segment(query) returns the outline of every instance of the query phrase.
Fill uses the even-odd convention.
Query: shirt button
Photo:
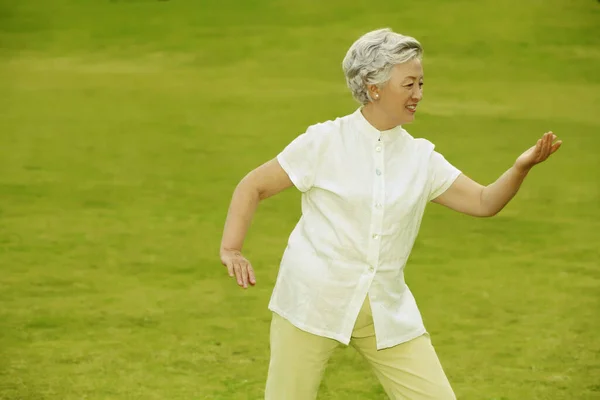
[[[374,267],[373,266],[369,266],[369,272],[374,272]]]
[[[379,237],[379,235],[377,234],[373,234],[372,237],[374,239],[378,239]]]
[[[381,146],[378,146],[375,148],[376,152],[381,152],[382,149]]]
[[[376,175],[380,176],[382,173],[380,169],[376,169]]]

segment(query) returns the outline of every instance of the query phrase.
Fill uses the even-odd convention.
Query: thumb
[[[555,144],[552,145],[551,149],[550,154],[552,154],[558,150],[562,144],[562,140],[558,140]]]
[[[227,266],[228,274],[231,278],[232,277],[234,276],[234,272],[233,263],[230,261],[225,264],[226,268]]]
[[[229,276],[233,276],[233,265],[231,257],[227,257],[226,255],[222,255],[221,257],[221,261],[222,265],[226,267],[228,272]]]

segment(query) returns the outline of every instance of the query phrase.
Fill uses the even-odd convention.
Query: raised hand
[[[226,267],[230,277],[235,277],[238,285],[244,288],[248,288],[248,284],[253,285],[257,284],[251,263],[237,250],[222,249],[220,253],[221,262]]]
[[[537,141],[536,145],[530,148],[517,158],[514,166],[521,170],[526,171],[530,169],[535,165],[544,161],[551,155],[559,149],[562,143],[561,139],[555,142],[557,136],[551,132],[547,132]]]

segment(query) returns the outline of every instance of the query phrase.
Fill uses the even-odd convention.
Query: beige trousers
[[[374,328],[370,304],[367,296],[356,322],[350,343],[369,363],[390,399],[426,400],[447,400],[456,399],[430,340],[429,335],[425,334],[412,340],[387,349],[377,350]],[[300,330],[280,316],[274,313],[271,325],[270,338],[271,356],[265,394],[265,400],[315,400],[328,360],[340,342]]]

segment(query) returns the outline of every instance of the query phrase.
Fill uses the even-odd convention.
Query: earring
[[[374,98],[377,99],[379,98],[379,95],[378,94],[374,94]]]

